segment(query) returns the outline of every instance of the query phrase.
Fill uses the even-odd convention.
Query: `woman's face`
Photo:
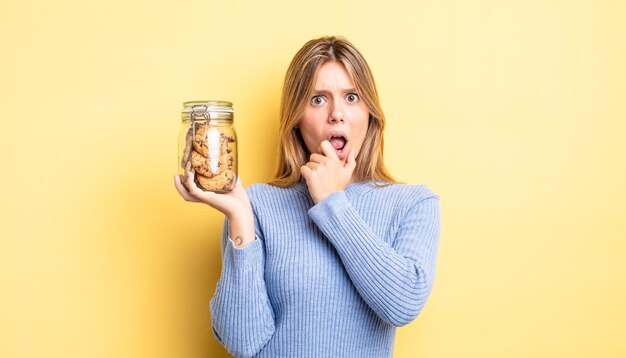
[[[313,93],[306,107],[299,126],[304,141],[309,152],[323,154],[320,145],[324,140],[328,140],[332,144],[339,159],[345,164],[349,152],[353,150],[356,158],[364,141],[368,127],[369,113],[367,106],[360,98],[348,73],[341,62],[330,61],[323,64],[319,69],[315,84]]]

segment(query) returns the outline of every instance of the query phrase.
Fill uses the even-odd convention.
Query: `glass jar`
[[[233,124],[234,110],[231,102],[221,101],[192,101],[183,103],[182,116],[182,125],[179,135],[179,172],[183,177],[183,182],[186,187],[188,172],[194,173],[194,181],[199,188],[205,191],[210,191],[218,193],[227,193],[234,189],[237,178],[237,142],[235,129]]]

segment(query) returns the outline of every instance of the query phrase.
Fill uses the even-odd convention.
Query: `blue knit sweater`
[[[352,183],[343,191],[335,192],[315,206],[304,181],[289,188],[280,188],[265,184],[252,185],[247,189],[254,211],[256,240],[243,248],[236,248],[228,237],[228,221],[225,222],[222,240],[222,272],[210,305],[215,336],[230,353],[239,357],[392,357],[396,328],[414,320],[424,306],[433,286],[440,226],[439,199],[428,187],[400,184],[378,187],[371,183]]]

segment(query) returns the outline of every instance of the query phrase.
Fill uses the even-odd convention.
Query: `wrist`
[[[312,198],[314,202],[314,204],[318,204],[323,201],[330,196],[338,192],[343,191],[345,190],[345,186],[344,188],[337,188],[333,191],[329,191],[324,193],[318,194],[314,197]]]
[[[255,240],[254,220],[252,212],[243,211],[229,217],[229,237],[237,248],[243,248]]]
[[[234,209],[229,212],[226,212],[225,215],[228,219],[230,221],[244,221],[253,220],[253,214],[252,209],[249,205],[244,207],[239,207]]]
[[[246,236],[245,240],[244,237],[240,235],[230,239],[233,243],[234,246],[239,249],[242,249],[246,247],[256,240],[256,236]]]

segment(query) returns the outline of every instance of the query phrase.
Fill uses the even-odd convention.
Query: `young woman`
[[[223,195],[202,191],[193,183],[193,175],[188,176],[189,191],[185,190],[179,177],[175,176],[176,187],[186,201],[205,203],[223,212],[226,218],[222,240],[222,273],[210,305],[215,336],[236,357],[392,357],[395,329],[414,320],[424,306],[433,286],[439,234],[439,198],[427,186],[398,184],[386,170],[383,161],[383,133],[385,121],[371,72],[363,57],[351,43],[340,37],[324,37],[307,42],[294,57],[287,72],[282,95],[280,118],[280,147],[276,174],[269,184],[254,184],[245,191],[240,181],[233,192]]]

